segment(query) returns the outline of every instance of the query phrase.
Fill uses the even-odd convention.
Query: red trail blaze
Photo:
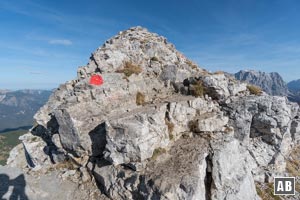
[[[103,82],[104,82],[102,77],[99,75],[92,75],[90,79],[90,82],[88,82],[92,85],[98,85],[98,86],[103,84]]]

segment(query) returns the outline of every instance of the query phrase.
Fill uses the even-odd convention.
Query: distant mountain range
[[[288,83],[287,85],[290,91],[295,92],[299,92],[300,90],[300,79],[296,80],[295,80]]]
[[[13,129],[11,130],[32,126],[33,120],[33,116],[41,106],[43,106],[48,99],[52,91],[44,90],[22,90],[14,91],[4,90],[0,90],[0,133],[8,130]]]
[[[273,72],[269,73],[259,71],[247,70],[242,70],[234,74],[235,78],[238,80],[244,81],[251,84],[258,86],[264,90],[267,93],[271,95],[278,96],[286,96],[288,93],[288,89],[287,85],[282,78],[277,72]]]
[[[285,83],[279,73],[275,72],[268,73],[259,71],[249,70],[242,70],[234,74],[234,77],[238,80],[246,82],[260,87],[264,91],[268,94],[275,96],[286,96],[288,97],[290,101],[298,102],[299,104],[300,100],[300,79],[298,80],[292,81],[288,83]]]
[[[296,80],[295,80],[288,83],[287,85],[289,89],[290,93],[289,98],[291,101],[300,102],[300,79]]]

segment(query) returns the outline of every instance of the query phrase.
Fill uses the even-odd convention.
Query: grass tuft
[[[136,97],[136,104],[139,105],[144,105],[145,103],[145,95],[143,93],[139,92],[137,92]]]
[[[258,196],[260,196],[262,200],[281,200],[281,197],[279,196],[274,195],[274,188],[273,183],[260,183],[256,182],[255,185],[256,185],[256,189]]]
[[[198,81],[194,84],[190,85],[190,91],[191,95],[195,96],[196,97],[202,97],[204,95],[205,91],[205,87],[203,85],[202,81]]]
[[[224,74],[224,71],[217,71],[212,74],[216,75],[219,75]]]
[[[186,60],[186,62],[185,63],[191,67],[193,69],[195,69],[199,67],[191,61],[190,60]]]
[[[247,89],[249,90],[251,94],[256,95],[261,95],[262,93],[262,89],[259,87],[252,85],[247,85]]]
[[[198,126],[198,121],[196,120],[191,120],[190,122],[189,120],[188,126],[191,132],[197,132]]]
[[[158,157],[159,156],[162,154],[166,153],[166,149],[159,147],[160,148],[156,148],[153,153],[152,158],[152,160],[156,160]]]
[[[298,145],[294,147],[293,148],[289,155],[286,159],[286,170],[289,174],[291,176],[295,177],[299,177],[300,175],[300,145]],[[296,178],[295,189],[299,194],[300,190],[300,186],[299,181],[298,182]]]
[[[174,135],[172,134],[174,130],[174,127],[175,125],[167,119],[165,119],[165,124],[167,125],[168,129],[169,139],[172,140],[174,139]]]
[[[142,68],[140,66],[136,65],[131,62],[125,62],[124,67],[121,69],[116,70],[117,73],[125,73],[123,74],[127,77],[129,77],[133,74],[136,74],[137,75],[141,73],[142,72]]]
[[[224,131],[225,133],[229,133],[235,130],[231,127],[229,127],[227,126]]]

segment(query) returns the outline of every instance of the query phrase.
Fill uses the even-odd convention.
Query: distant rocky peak
[[[290,82],[287,84],[290,91],[293,92],[299,92],[300,90],[300,79],[296,80],[294,80]]]
[[[288,89],[286,84],[282,78],[277,72],[273,72],[269,73],[259,71],[251,70],[242,70],[238,72],[234,74],[234,75],[237,80],[244,81],[251,84],[258,86],[264,90],[267,93],[271,95],[286,96],[288,93]]]
[[[116,72],[118,70],[122,70],[126,64],[131,64],[135,66],[140,66],[143,70],[143,74],[150,73],[154,73],[159,74],[159,72],[164,66],[175,65],[179,68],[193,70],[199,67],[198,66],[186,58],[183,54],[176,50],[174,45],[168,42],[166,38],[155,33],[151,33],[145,28],[138,26],[119,32],[117,35],[109,39],[91,55],[90,59],[87,66],[81,67],[78,71],[78,77],[83,78],[97,71],[104,73]]]

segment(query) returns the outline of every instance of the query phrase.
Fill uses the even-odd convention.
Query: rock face
[[[299,133],[292,127],[298,123],[299,113],[299,108],[297,104],[288,102],[288,100],[284,97],[259,96],[251,99],[244,97],[238,99],[234,97],[232,98],[230,103],[223,107],[224,111],[229,115],[230,121],[235,130],[235,136],[248,147],[248,150],[252,158],[256,164],[254,167],[255,174],[254,179],[261,181],[265,180],[272,181],[269,175],[273,176],[279,173],[284,173],[286,168],[285,164],[285,156],[287,156],[293,147],[298,141],[293,135]]]
[[[30,177],[36,175],[43,181],[48,174],[56,173],[57,181],[71,181],[79,187],[85,188],[77,198],[85,199],[94,197],[100,199],[136,199],[205,200],[209,199],[246,200],[260,199],[256,191],[256,183],[270,183],[275,175],[285,175],[286,158],[299,140],[300,122],[298,105],[288,102],[285,97],[252,96],[245,85],[221,73],[211,74],[195,65],[180,53],[164,38],[138,26],[122,32],[110,39],[93,53],[87,66],[79,67],[77,79],[61,85],[52,95],[49,100],[35,115],[36,124],[29,133],[20,138],[23,144],[15,148],[11,153],[7,167],[16,167],[28,172],[27,182],[32,185]],[[102,75],[104,82],[101,86],[89,85],[89,79],[94,73]],[[74,199],[74,194],[66,197],[62,194],[55,199]],[[29,199],[35,199],[33,195],[28,192]],[[41,185],[39,190],[47,192]],[[19,153],[24,148],[25,154]]]
[[[276,72],[273,72],[269,73],[251,70],[242,70],[234,74],[234,75],[237,80],[244,81],[251,84],[258,86],[264,90],[267,94],[277,96],[287,96],[288,94],[288,89],[286,84],[283,80],[281,76]]]

